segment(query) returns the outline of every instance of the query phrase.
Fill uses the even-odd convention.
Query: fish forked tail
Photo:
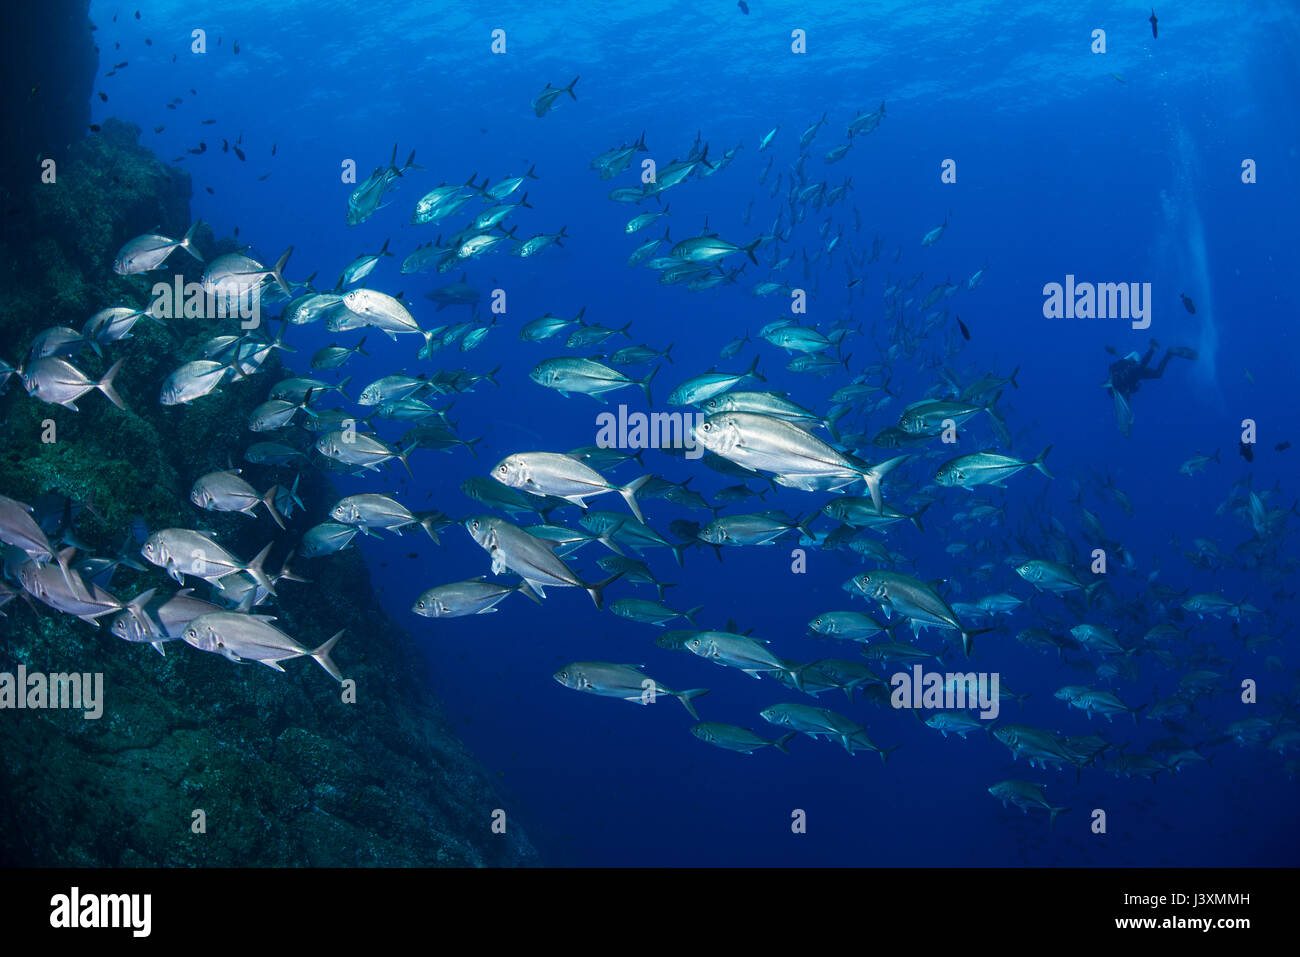
[[[1052,450],[1053,446],[1049,445],[1044,449],[1042,453],[1029,463],[1033,467],[1049,479],[1054,479],[1053,473],[1049,472],[1045,464],[1045,460],[1047,456]]]
[[[574,92],[574,88],[580,77],[576,75],[571,82],[563,91],[568,93],[572,99],[576,101],[576,95]]]
[[[592,598],[593,602],[598,610],[603,609],[603,594],[604,588],[625,574],[626,569],[623,569],[606,579],[598,583],[592,584],[585,584],[582,586]]]
[[[973,640],[976,635],[987,633],[997,630],[996,626],[991,627],[965,630],[960,631],[964,655],[969,659],[973,646]]]
[[[196,231],[203,221],[200,219],[195,220],[183,236],[182,240],[178,243],[179,247],[183,249],[200,263],[206,262],[201,255],[196,251],[193,245],[193,238]]]
[[[118,359],[110,368],[101,380],[95,386],[116,406],[125,412],[127,408],[113,386],[113,381],[119,370],[124,360]]]
[[[261,499],[262,504],[265,505],[272,518],[281,529],[285,530],[286,526],[282,516],[275,504],[275,500],[282,490],[278,484],[272,486]]]
[[[790,753],[787,747],[788,742],[798,736],[797,732],[789,732],[770,742],[771,746],[786,754]]]
[[[1049,827],[1054,827],[1055,822],[1057,815],[1072,810],[1068,807],[1050,807],[1049,805],[1048,809],[1050,813],[1049,823]]]
[[[617,489],[631,511],[638,521],[644,523],[645,519],[634,494],[641,489],[653,476],[645,475],[622,487]]]
[[[668,692],[674,697],[681,702],[683,706],[694,719],[698,721],[699,716],[692,701],[693,699],[709,693],[710,689],[704,688],[698,688],[677,692]]]
[[[294,249],[291,244],[277,261],[271,272],[271,276],[276,282],[287,296],[292,296],[292,290],[283,275],[283,271]]]
[[[442,513],[435,510],[430,512],[416,513],[417,522],[426,532],[434,543],[440,545],[440,540],[437,535],[436,528],[438,520],[446,517]],[[409,455],[410,448],[406,451]]]
[[[921,517],[933,502],[927,502],[921,506],[913,513],[907,517],[917,529],[918,531],[922,532],[926,531],[921,521]]]
[[[257,585],[263,588],[272,596],[277,596],[274,584],[264,572],[263,563],[269,553],[273,543],[268,543],[244,569],[253,579]]]
[[[682,616],[686,618],[693,626],[698,627],[698,624],[695,619],[695,616],[704,609],[705,605],[701,604],[690,609],[682,613]]]
[[[758,366],[759,356],[756,354],[751,365],[743,375],[751,377],[760,381],[767,382],[766,377],[761,374],[758,370]]]
[[[650,386],[651,382],[661,367],[657,365],[653,371],[642,380],[636,380],[638,385],[642,388],[645,393],[648,406],[653,406],[653,401]]]
[[[414,477],[408,461],[408,456],[419,447],[419,441],[414,441],[405,449],[398,452],[395,457],[402,463],[411,478]]]
[[[881,748],[877,750],[881,758],[883,764],[887,764],[888,755],[902,747],[902,744],[887,748]]]
[[[329,655],[331,651],[344,634],[345,630],[340,630],[334,636],[310,653],[311,657],[325,670],[339,682],[343,681],[342,674]]]
[[[867,488],[878,515],[883,515],[883,499],[881,489],[882,480],[897,466],[910,457],[910,455],[901,455],[863,469],[858,470]]]

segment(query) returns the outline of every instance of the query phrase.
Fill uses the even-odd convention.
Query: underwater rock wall
[[[88,15],[90,0],[41,0],[5,4],[3,29],[0,33],[0,75],[3,79],[5,149],[0,151],[0,181],[8,192],[37,170],[37,156],[51,156],[65,149],[83,134],[90,120],[90,100],[98,59]]]
[[[436,704],[412,637],[380,610],[358,551],[351,549],[323,560],[292,560],[293,571],[311,582],[282,581],[272,607],[278,626],[310,648],[347,629],[333,656],[346,677],[356,681],[357,703],[342,703],[339,686],[308,658],[287,662],[285,674],[257,664],[236,664],[171,641],[164,655],[113,636],[104,617],[99,628],[19,598],[8,602],[0,618],[0,671],[103,672],[105,706],[97,721],[74,710],[0,710],[0,864],[96,866],[201,865],[513,865],[537,863],[536,853],[513,822],[504,836],[490,831],[492,810],[503,804]],[[76,543],[95,554],[138,553],[139,541],[123,539],[132,528],[195,527],[212,530],[224,548],[249,558],[275,537],[267,573],[283,567],[292,542],[339,497],[319,471],[303,469],[299,493],[307,510],[294,512],[288,533],[278,533],[268,518],[201,512],[188,501],[195,477],[233,462],[255,486],[292,485],[298,470],[246,465],[241,452],[256,436],[246,430],[249,414],[282,374],[274,353],[258,373],[186,406],[159,405],[162,380],[214,335],[238,332],[235,320],[139,321],[132,338],[106,347],[103,359],[86,349],[74,362],[94,379],[119,358],[125,360],[115,384],[127,408],[121,412],[94,390],[78,400],[78,413],[30,398],[15,376],[0,399],[0,493],[49,509],[72,499]],[[7,302],[0,314],[0,357],[17,366],[34,334],[54,324],[77,328],[99,308],[126,303],[144,306],[153,278],[116,276],[111,261],[124,241],[147,230],[180,236],[190,223],[188,175],[166,166],[138,143],[138,127],[110,120],[59,157],[56,183],[40,183],[32,170],[0,243],[0,276]],[[171,592],[177,586],[158,568],[117,570],[109,588],[123,600],[153,586]],[[158,276],[198,281],[201,265],[181,253]],[[201,229],[195,240],[205,258],[235,247]],[[199,808],[206,817],[206,834],[190,830]]]

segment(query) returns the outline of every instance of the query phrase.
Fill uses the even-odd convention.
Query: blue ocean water
[[[1270,569],[1195,567],[1184,555],[1203,537],[1228,557],[1254,530],[1225,500],[1244,480],[1283,510],[1298,496],[1295,440],[1297,147],[1297,13],[1289,3],[1196,3],[1160,10],[1157,39],[1140,4],[748,3],[727,3],[477,4],[141,4],[142,19],[109,2],[91,7],[105,69],[129,43],[130,68],[102,81],[94,117],[131,119],[162,158],[181,156],[195,183],[192,211],[269,262],[292,244],[288,278],[325,287],[356,255],[392,247],[366,283],[409,300],[422,327],[469,318],[463,307],[436,313],[424,294],[462,273],[400,275],[403,256],[464,224],[409,225],[415,200],[438,184],[524,174],[530,207],[510,216],[521,237],[567,228],[564,246],[526,260],[498,252],[466,263],[467,281],[482,291],[505,289],[508,310],[478,349],[416,358],[419,339],[369,333],[347,394],[388,372],[501,371],[456,401],[452,417],[479,454],[416,451],[405,473],[334,478],[341,494],[378,490],[458,518],[484,511],[458,488],[509,453],[593,445],[599,411],[648,408],[635,388],[611,394],[611,406],[542,389],[527,374],[541,359],[570,354],[562,340],[520,342],[518,327],[547,312],[630,329],[631,342],[674,349],[653,382],[657,410],[673,385],[711,368],[742,372],[757,353],[769,387],[823,413],[848,373],[818,379],[786,371],[787,354],[757,337],[759,327],[789,315],[789,298],[750,294],[778,254],[796,258],[776,279],[808,290],[807,325],[862,327],[843,344],[853,374],[881,362],[897,397],[866,420],[873,436],[952,372],[963,383],[1020,370],[997,404],[1024,459],[1051,445],[1052,482],[1030,470],[976,494],[929,485],[944,456],[916,457],[885,483],[886,499],[907,511],[930,499],[923,533],[902,522],[886,538],[923,580],[944,579],[953,601],[1004,591],[1029,599],[1032,590],[1006,561],[1055,519],[1076,542],[1079,569],[1091,560],[1075,494],[1134,559],[1109,566],[1110,588],[1137,612],[1105,615],[1128,645],[1159,620],[1153,586],[1223,594],[1261,609],[1241,630],[1283,640],[1248,652],[1224,618],[1176,620],[1224,661],[1214,698],[1201,698],[1183,739],[1214,759],[1153,780],[1030,768],[985,734],[944,738],[907,715],[828,691],[819,699],[653,644],[659,629],[598,611],[579,590],[555,589],[541,607],[512,596],[492,616],[430,621],[408,611],[425,588],[488,572],[489,559],[461,528],[446,529],[439,548],[418,536],[360,541],[386,608],[410,625],[410,667],[425,669],[459,732],[495,777],[508,811],[552,865],[1295,865],[1297,857],[1295,754],[1209,741],[1234,721],[1265,714],[1295,728],[1295,540],[1280,530]],[[867,565],[853,552],[807,549],[807,573],[792,573],[792,540],[769,547],[689,550],[680,570],[663,549],[646,555],[675,609],[704,604],[700,627],[752,629],[786,659],[854,658],[856,649],[806,635],[806,622],[823,610],[872,610],[840,586]],[[1141,654],[1138,679],[1108,684],[1015,641],[1019,630],[1072,615],[1059,599],[1042,595],[979,637],[969,666],[949,644],[945,663],[998,673],[1026,702],[1004,701],[1001,719],[1075,735],[1099,733],[1132,754],[1173,733],[1154,721],[1088,719],[1052,696],[1060,685],[1093,682],[1136,706],[1171,696],[1183,671]],[[807,737],[748,756],[712,748],[689,734],[690,716],[670,699],[648,709],[563,689],[550,675],[575,659],[635,663],[671,689],[709,687],[700,716],[777,736],[758,711],[781,701],[814,703],[852,717],[883,747],[902,746],[888,761]],[[768,231],[788,198],[799,135],[826,113],[803,168],[807,183],[853,184],[844,203],[812,211],[732,285],[695,293],[625,263],[633,248],[667,224],[676,240],[708,229],[744,246]],[[713,159],[742,144],[729,167],[666,191],[671,216],[642,234],[624,234],[628,217],[659,205],[612,203],[609,189],[637,185],[639,161],[685,159],[699,135]],[[1144,331],[1118,320],[1044,318],[1044,286],[1078,281],[1151,283],[1152,324]],[[1133,434],[1120,436],[1104,383],[1112,355],[1145,350],[1151,338],[1199,350],[1133,397]],[[366,223],[346,227],[343,163],[354,160],[360,178],[388,161],[394,145],[420,164]],[[920,340],[915,355],[889,349],[900,327],[882,291],[919,275],[904,322],[919,337],[924,292],[947,279],[962,288],[938,304],[955,316]],[[1046,784],[1051,803],[1072,808],[1049,829],[1044,815],[1003,808],[986,789],[1008,777]],[[710,496],[736,480],[649,450],[645,468]],[[308,325],[288,330],[289,365],[303,372],[317,347],[361,338]],[[852,119],[887,102],[886,119],[833,166],[823,161]],[[601,181],[590,160],[645,133],[648,147],[620,177]],[[807,517],[832,496],[779,488],[760,505]],[[542,87],[577,77],[576,94],[539,119],[529,105]],[[650,525],[710,515],[647,499]],[[997,523],[956,523],[973,500],[1002,507]],[[993,445],[988,426],[976,419],[955,454]],[[1244,418],[1258,423],[1253,463],[1237,454]],[[572,562],[590,581],[600,577],[594,544]],[[1189,477],[1178,466],[1217,449],[1220,460]],[[1130,517],[1105,492],[1106,475],[1133,500]],[[192,29],[207,31],[208,53],[185,55]],[[754,341],[729,361],[718,350],[746,332]],[[613,585],[609,596],[654,597],[645,586]],[[1244,679],[1258,682],[1259,704],[1240,703]],[[239,136],[246,161],[214,148]],[[937,652],[945,634],[928,630],[918,644]],[[806,31],[807,53],[790,52],[794,29]],[[1091,832],[1094,808],[1106,811],[1107,833]],[[920,238],[946,220],[942,240],[924,247]],[[1257,164],[1258,183],[1242,183],[1245,159]],[[1106,53],[1090,52],[1095,29],[1105,30]],[[505,30],[506,53],[491,52],[494,29]],[[791,832],[794,811],[806,811],[806,833]],[[880,260],[860,264],[878,237]],[[842,228],[844,249],[824,251]],[[780,126],[765,154],[758,140]],[[957,182],[940,181],[951,158]]]

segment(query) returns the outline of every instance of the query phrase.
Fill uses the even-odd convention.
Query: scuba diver
[[[1161,378],[1171,358],[1175,356],[1195,360],[1198,356],[1196,350],[1182,346],[1167,349],[1159,364],[1153,369],[1150,364],[1160,346],[1153,338],[1148,349],[1141,358],[1135,350],[1109,365],[1109,379],[1102,385],[1110,390],[1115,406],[1117,424],[1122,434],[1129,436],[1133,422],[1133,416],[1128,399],[1134,393],[1138,391],[1143,380]],[[1112,355],[1119,355],[1113,347],[1107,346],[1106,351]]]

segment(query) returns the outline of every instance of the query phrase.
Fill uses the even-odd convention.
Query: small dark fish
[[[1179,294],[1182,302],[1188,312],[1192,314],[1196,314],[1196,309],[1194,303],[1186,294]]]
[[[271,151],[271,155],[275,157],[277,149],[277,144],[273,143],[272,149]]]
[[[964,339],[968,341],[971,339],[969,330],[960,317],[957,317],[957,322]]]
[[[100,132],[101,128],[98,124],[92,124],[88,127],[91,133],[92,132],[96,133]]]
[[[1253,462],[1254,457],[1252,444],[1241,441],[1239,444],[1239,454],[1248,462]]]
[[[120,48],[120,42],[115,42],[114,48],[115,50]]]
[[[193,155],[197,155],[201,154],[205,151],[204,148],[191,148],[186,151]]]
[[[177,55],[173,54],[172,60],[171,62],[175,63],[177,59]]]
[[[1283,441],[1275,446],[1275,451],[1285,451],[1291,447],[1290,441]]]
[[[206,185],[205,190],[210,194],[214,194],[214,191],[212,187]]]
[[[379,566],[383,568],[387,568],[389,563],[385,562],[381,562],[380,561]]]
[[[190,88],[189,91],[192,95],[197,95],[197,91],[193,88]]]
[[[214,119],[206,119],[201,121],[201,125],[210,125],[215,124],[216,120]]]
[[[113,68],[116,70],[126,68],[128,65],[128,61],[122,61],[122,62],[115,64]]]
[[[1158,21],[1153,9],[1152,9],[1149,21],[1151,24],[1153,38],[1157,38],[1158,35],[1157,28]]]
[[[238,237],[239,233],[239,227],[236,225],[233,230],[233,233],[234,237]]]
[[[104,92],[100,91],[98,95],[102,102],[108,102],[108,97]]]
[[[152,46],[152,42],[151,39],[147,38],[146,37],[145,42],[146,46]]]
[[[166,108],[174,110],[177,108],[175,104],[171,103],[167,103],[169,104],[166,104]]]
[[[141,19],[141,15],[139,11],[137,10],[134,15],[135,19],[137,19],[137,20]]]
[[[237,54],[240,52],[239,47],[238,41],[237,40],[233,42],[233,54]]]
[[[115,76],[116,74],[116,70],[112,70],[105,74],[104,75],[105,78]]]
[[[184,161],[185,157],[183,155],[173,158],[172,162],[178,163]]]
[[[417,552],[407,553],[407,559],[416,559],[419,557]]]
[[[227,140],[223,139],[223,143],[222,152],[229,152],[229,145]]]
[[[241,149],[237,145],[233,149],[240,161],[245,161],[245,155]]]
[[[183,102],[183,97],[175,97],[171,102],[175,104],[179,104]]]
[[[29,94],[29,101],[36,96],[40,89],[39,84],[32,88]]]
[[[242,130],[237,140],[237,145],[242,143]]]
[[[748,5],[742,0],[738,0],[738,5],[740,9],[743,14],[748,15],[750,11]]]
[[[162,124],[154,128],[154,133],[160,133],[166,128]]]
[[[258,181],[263,181],[267,179],[271,173],[267,172],[269,173],[263,174],[264,175],[257,177]]]

